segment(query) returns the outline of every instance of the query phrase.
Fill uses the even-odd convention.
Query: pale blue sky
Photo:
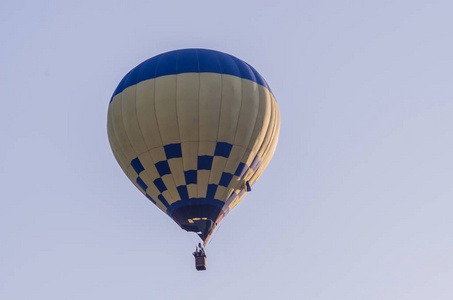
[[[0,299],[297,299],[441,300],[453,298],[453,139],[453,39],[453,2],[449,1],[139,1],[6,1],[0,3],[0,71],[1,110],[0,180],[2,189],[0,208]],[[162,52],[187,47],[209,48],[229,53],[250,63],[266,78],[278,101],[282,122],[280,140],[273,160],[250,194],[227,216],[208,248],[208,272],[198,272],[194,269],[192,240],[174,222],[153,205],[128,181],[113,157],[107,140],[106,119],[109,99],[124,74],[144,60]]]

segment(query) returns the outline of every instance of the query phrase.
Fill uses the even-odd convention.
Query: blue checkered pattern
[[[231,152],[233,145],[225,142],[217,142],[213,156],[208,155],[198,156],[197,170],[190,170],[184,171],[185,185],[181,185],[176,187],[182,201],[186,201],[190,200],[187,186],[191,184],[198,184],[198,170],[211,170],[213,161],[215,156],[228,158]],[[158,198],[168,209],[170,205],[162,193],[168,189],[161,177],[165,175],[171,174],[171,172],[168,160],[182,157],[181,143],[176,143],[163,146],[167,159],[154,164],[159,174],[159,178],[154,179],[153,183],[160,193]],[[234,174],[223,172],[218,184],[208,184],[207,188],[206,199],[214,199],[218,186],[228,187],[234,177],[240,179],[245,175],[246,171],[250,169],[256,172],[262,161],[257,155],[250,166],[242,162],[240,162]],[[146,197],[156,205],[156,200],[146,193],[148,186],[139,175],[146,170],[138,157],[131,161],[131,165],[137,174],[136,183],[145,193]],[[237,195],[234,191],[225,203],[228,205],[237,197],[241,197],[245,190],[243,190]],[[251,190],[247,181],[247,191]]]

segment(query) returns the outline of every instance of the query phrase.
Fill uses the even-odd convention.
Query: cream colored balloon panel
[[[245,182],[249,181],[258,168],[261,163],[264,151],[272,136],[273,125],[275,121],[275,113],[272,101],[266,102],[265,110],[269,109],[269,122],[267,122],[267,128],[265,127],[263,128],[264,134],[259,134],[262,136],[261,143],[254,143],[253,147],[250,151],[250,154],[247,160],[246,166],[249,167],[243,176],[244,183]]]
[[[136,157],[138,153],[136,153],[130,142],[125,129],[124,126],[122,111],[122,98],[120,93],[119,98],[115,101],[111,101],[110,108],[112,111],[111,115],[112,119],[113,131],[117,139],[119,148],[124,155],[125,162],[123,161],[126,166],[129,162]]]
[[[176,75],[177,80],[176,101],[179,130],[181,143],[188,142],[198,142],[199,138],[198,133],[198,124],[199,120],[198,115],[198,109],[200,78],[200,73],[186,73]],[[183,155],[183,159],[195,159],[195,157]]]
[[[108,119],[107,123],[108,133],[108,137],[111,148],[115,158],[119,164],[123,171],[126,170],[127,166],[124,162],[125,161],[125,157],[119,145],[113,128],[112,119],[113,119],[111,115],[113,112],[111,108],[109,108],[108,113]]]
[[[111,105],[108,112],[108,125],[107,123],[109,140],[112,150],[116,159],[121,167],[123,171],[126,175],[132,182],[142,193],[146,194],[146,189],[145,191],[141,185],[136,180],[138,175],[136,171],[130,163],[126,163],[127,159],[123,153],[122,147],[119,143],[117,138],[113,124],[113,116],[114,109]],[[121,95],[119,95],[117,101],[120,102],[121,100]]]
[[[254,129],[259,108],[259,90],[258,85],[254,82],[242,78],[242,98],[240,111],[238,120],[237,125],[235,137],[233,144],[246,148],[249,144]]]
[[[250,143],[257,119],[259,110],[259,91],[256,83],[251,81],[242,79],[241,82],[241,98],[242,98],[234,141],[230,154],[224,167],[222,175],[219,181],[219,186],[217,190],[215,198],[224,201],[226,201],[231,192],[240,184],[241,178],[236,174],[247,148]]]
[[[223,197],[228,197],[230,203],[234,197],[244,189],[246,179],[245,175],[247,171],[251,173],[250,167],[264,139],[267,128],[262,125],[265,124],[269,124],[271,114],[270,112],[271,108],[269,94],[266,88],[258,85],[258,103],[256,119],[253,125],[251,125],[252,133],[249,142],[244,150],[244,153],[239,163],[236,167],[233,177],[226,191],[226,195]]]
[[[278,142],[278,138],[280,129],[280,116],[277,104],[274,102],[275,106],[276,120],[273,127],[272,136],[263,156],[263,160],[257,171],[251,176],[250,181],[252,185],[261,175],[264,171],[271,160],[275,151]]]
[[[162,140],[160,134],[156,115],[155,102],[155,79],[150,79],[137,84],[136,95],[136,110],[139,127],[143,137],[148,149],[152,149],[158,147],[163,147]]]
[[[262,86],[258,86],[259,88],[259,102],[258,113],[253,129],[252,135],[250,139],[249,143],[243,157],[241,161],[247,168],[251,165],[255,158],[262,144],[266,134],[272,114],[271,115],[272,110],[270,94],[268,90]]]
[[[263,138],[261,145],[255,143],[254,152],[258,153],[254,157],[253,162],[249,166],[243,177],[243,182],[250,181],[250,184],[253,184],[256,179],[261,175],[262,171],[271,159],[272,153],[268,153],[269,145],[277,142],[275,138],[276,129],[279,125],[279,115],[277,106],[275,100],[271,98],[271,101],[266,103],[270,104],[270,119]],[[228,207],[226,211],[230,210],[242,200],[245,195],[246,191],[246,187],[241,187],[240,185],[233,188],[232,186],[233,190],[227,202]]]
[[[199,98],[199,103],[198,107],[199,113],[199,121],[198,125],[199,127],[200,155],[213,155],[214,148],[210,154],[203,148],[204,146],[203,142],[216,142],[217,140],[219,125],[219,119],[222,97],[222,74],[206,73],[201,73],[200,75]]]
[[[122,93],[121,104],[121,112],[125,131],[129,142],[137,155],[146,152],[148,148],[144,141],[143,135],[140,128],[137,118],[136,107],[136,85],[134,85],[125,89]]]
[[[159,131],[162,139],[163,145],[178,143],[180,142],[179,132],[176,108],[176,75],[170,75],[164,76],[155,79],[155,102],[156,116],[157,118]]]

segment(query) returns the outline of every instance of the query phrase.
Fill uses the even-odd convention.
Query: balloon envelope
[[[266,81],[256,70],[242,60],[221,52],[203,49],[183,49],[169,52],[156,56],[138,65],[123,78],[112,96],[108,110],[108,137],[114,156],[127,176],[146,197],[168,215],[184,230],[196,232],[206,243],[219,222],[242,199],[253,184],[260,176],[272,157],[277,143],[280,125],[280,117],[277,103]]]

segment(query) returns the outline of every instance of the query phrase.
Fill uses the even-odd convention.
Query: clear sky
[[[0,187],[0,299],[222,299],[316,299],[418,300],[453,299],[453,87],[453,1],[373,1],[133,1],[58,1],[4,0],[0,2]],[[231,54],[253,65],[271,86],[280,108],[282,123],[279,144],[272,163],[244,200],[227,217],[208,246],[208,271],[196,272],[192,255],[194,240],[151,203],[127,179],[113,157],[107,140],[106,121],[109,99],[122,77],[140,62],[162,52],[187,47],[210,48]]]

